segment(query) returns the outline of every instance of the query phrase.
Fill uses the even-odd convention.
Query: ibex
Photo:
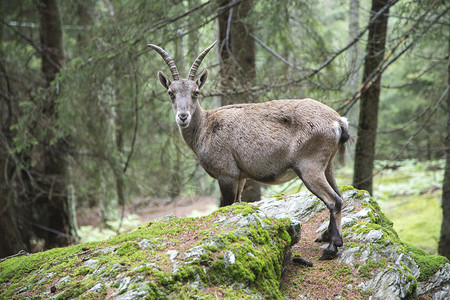
[[[334,175],[333,160],[338,151],[344,149],[344,144],[349,138],[347,120],[326,105],[311,99],[276,100],[264,103],[230,105],[211,110],[204,110],[198,102],[198,96],[209,75],[206,69],[195,79],[198,67],[216,41],[199,55],[190,69],[188,79],[181,79],[175,64],[167,52],[158,46],[150,44],[147,45],[157,51],[166,62],[173,76],[173,82],[161,71],[157,72],[159,80],[169,94],[178,127],[183,139],[196,155],[200,164],[210,176],[218,180],[222,197],[221,206],[227,206],[239,200],[247,178],[266,184],[279,184],[284,183],[298,176],[309,190],[324,202],[330,212],[330,219],[328,230],[319,237],[315,242],[330,242],[329,246],[324,251],[321,260],[335,258],[338,252],[337,248],[343,245],[341,225],[341,216],[342,196],[338,188]]]

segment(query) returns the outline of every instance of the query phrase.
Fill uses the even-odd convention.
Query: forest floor
[[[119,220],[108,222],[109,228],[102,228],[100,222],[100,210],[98,207],[90,208],[84,208],[82,213],[77,213],[77,221],[79,228],[79,233],[81,237],[81,242],[94,241],[108,238],[117,234],[117,228],[120,228],[120,233],[131,231],[142,225],[161,217],[171,215],[176,216],[180,218],[206,216],[218,208],[218,198],[203,196],[201,197],[182,197],[171,200],[167,199],[134,199],[132,203],[126,206],[123,221]]]

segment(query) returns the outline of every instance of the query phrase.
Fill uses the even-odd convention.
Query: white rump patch
[[[344,126],[348,129],[348,127],[349,123],[347,118],[345,117],[341,117],[341,120]]]
[[[349,123],[346,117],[341,117],[340,120],[342,122],[336,121],[335,121],[333,125],[334,125],[335,135],[336,133],[336,139],[337,143],[338,143],[341,137],[342,133],[342,127],[348,128],[348,125]]]

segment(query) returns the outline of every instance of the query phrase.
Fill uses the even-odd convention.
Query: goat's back
[[[309,152],[314,155],[317,151],[323,151],[324,157],[329,157],[337,149],[339,141],[341,118],[338,113],[329,107],[317,101],[310,99],[303,99],[299,100],[276,100],[264,103],[231,105],[208,111],[202,131],[199,143],[202,147],[198,149],[200,161],[204,167],[212,176],[225,170],[230,170],[247,173],[246,177],[253,178],[266,183],[278,181],[270,174],[284,174],[301,157],[307,157]],[[258,176],[267,178],[254,178]]]
[[[206,133],[220,137],[231,139],[238,137],[238,140],[245,138],[277,140],[282,141],[288,139],[292,142],[292,137],[298,137],[306,140],[310,137],[321,133],[325,134],[331,130],[332,136],[335,137],[335,126],[336,122],[340,123],[341,116],[335,111],[326,105],[311,99],[278,100],[262,103],[229,105],[218,108],[214,110],[208,111],[206,124],[204,126]]]

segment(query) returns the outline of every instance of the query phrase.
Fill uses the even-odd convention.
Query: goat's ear
[[[171,84],[171,80],[161,71],[158,71],[158,77],[161,83],[164,87],[164,89],[165,87],[167,91],[168,90]]]
[[[203,86],[206,81],[208,77],[208,70],[206,69],[197,77],[196,82],[196,83],[199,89]]]

